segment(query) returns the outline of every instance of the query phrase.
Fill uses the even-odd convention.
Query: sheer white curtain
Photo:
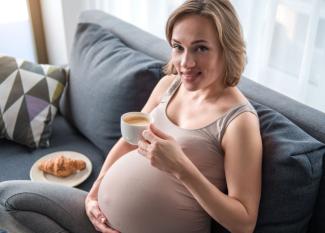
[[[248,56],[248,62],[244,75],[260,83],[320,110],[325,112],[325,14],[325,0],[231,0],[237,11],[243,27]],[[183,2],[182,0],[86,0],[87,9],[99,9],[112,14],[164,39],[164,29],[166,20],[171,11]]]
[[[244,31],[248,55],[248,63],[245,71],[245,75],[267,86],[306,104],[325,112],[325,69],[324,65],[325,57],[325,0],[248,0],[244,1],[236,0],[232,1],[240,17]]]
[[[180,4],[185,0],[122,0],[87,0],[88,8],[93,9],[99,9],[107,12],[118,17],[143,29],[161,38],[165,39],[165,24],[169,14]]]

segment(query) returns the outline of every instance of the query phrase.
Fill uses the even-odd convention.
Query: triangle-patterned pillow
[[[0,56],[0,138],[5,138],[27,146],[31,148],[48,147],[52,129],[51,128],[52,123],[56,114],[61,96],[67,81],[67,73],[64,68],[50,65],[41,65],[7,56]]]

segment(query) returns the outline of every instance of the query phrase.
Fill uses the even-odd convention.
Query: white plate
[[[32,181],[39,181],[44,182],[57,183],[72,187],[76,186],[80,184],[88,178],[91,173],[92,169],[92,164],[90,160],[84,155],[80,153],[71,151],[58,151],[60,152],[55,152],[44,156],[35,162],[32,166],[30,170],[30,177]],[[75,159],[81,159],[86,162],[86,167],[85,169],[81,171],[77,171],[77,172],[67,177],[58,177],[44,172],[38,169],[38,167],[41,161],[47,160],[60,155],[64,155],[68,158]]]

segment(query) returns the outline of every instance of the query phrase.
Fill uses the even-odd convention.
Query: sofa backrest
[[[163,40],[124,21],[120,19],[108,14],[98,10],[90,10],[82,13],[79,19],[79,22],[84,23],[94,23],[102,26],[102,27],[107,29],[117,36],[121,41],[129,47],[135,50],[139,51],[159,60],[163,61],[167,61],[169,57],[170,51],[170,47],[167,42]]]

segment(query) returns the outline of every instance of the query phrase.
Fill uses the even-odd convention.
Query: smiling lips
[[[187,81],[192,81],[200,75],[201,75],[201,72],[181,72],[181,76]]]

